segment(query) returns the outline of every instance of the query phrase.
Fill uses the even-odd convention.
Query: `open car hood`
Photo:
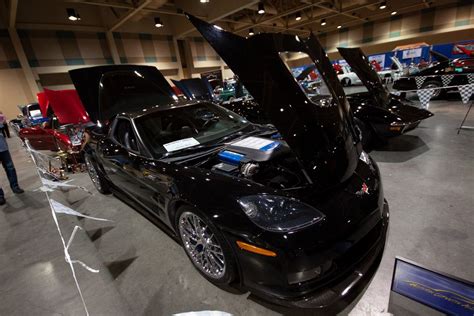
[[[42,116],[46,118],[48,115],[49,105],[49,101],[47,97],[45,92],[40,92],[38,93],[37,94],[37,98],[40,109]]]
[[[63,125],[66,124],[75,124],[86,123],[90,121],[90,119],[87,113],[84,108],[76,90],[71,89],[69,90],[53,90],[45,89],[44,92],[49,103],[49,107],[58,119],[59,123]],[[40,104],[41,107],[41,101]]]
[[[386,108],[389,102],[390,96],[389,92],[384,86],[378,74],[372,67],[367,57],[360,48],[345,48],[339,47],[337,48],[341,55],[346,61],[350,65],[351,69],[355,72],[369,92],[377,105]]]
[[[213,101],[213,95],[212,88],[210,84],[206,79],[202,78],[190,78],[192,79],[172,80],[172,81],[185,96],[190,99],[206,100]]]
[[[341,183],[352,175],[357,165],[361,150],[351,111],[342,87],[324,50],[314,34],[305,39],[293,35],[283,34],[258,34],[247,39],[223,30],[193,16],[186,16],[239,78],[272,123],[277,129],[296,155],[308,180],[324,188]],[[280,52],[304,52],[311,58],[329,90],[329,97],[317,100],[310,100],[280,57]]]
[[[153,94],[162,96],[163,102],[172,101],[177,98],[171,86],[157,68],[152,66],[126,65],[115,65],[111,66],[101,66],[86,68],[82,68],[69,71],[70,76],[84,106],[92,121],[97,122],[106,122],[117,114],[126,111],[134,110],[134,106],[139,109],[153,106],[157,104],[147,104],[147,99],[138,100],[139,95],[147,94],[151,96]]]
[[[398,71],[402,72],[403,70],[403,66],[399,60],[396,56],[393,56],[389,58],[393,61],[392,62],[397,66],[397,71]]]

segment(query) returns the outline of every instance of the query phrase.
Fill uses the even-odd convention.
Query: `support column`
[[[174,35],[173,38],[173,44],[175,49],[177,62],[178,64],[178,75],[180,79],[183,79],[184,77],[183,68],[178,44],[177,39]]]
[[[111,52],[112,57],[114,64],[120,64],[120,58],[118,52],[113,35],[114,34],[110,31],[107,31],[106,33],[106,37],[109,48]]]
[[[12,44],[14,48],[22,69],[27,81],[29,87],[34,97],[36,97],[36,94],[41,91],[35,79],[35,77],[31,68],[21,43],[21,41],[15,28],[10,27],[8,30]]]

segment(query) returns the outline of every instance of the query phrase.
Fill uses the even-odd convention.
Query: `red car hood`
[[[89,115],[85,110],[79,97],[76,90],[53,90],[45,89],[44,91],[51,107],[54,113],[58,119],[60,124],[72,124],[85,123],[90,121]]]
[[[49,101],[47,97],[45,92],[39,92],[38,94],[37,92],[37,97],[40,108],[40,110],[42,114],[42,116],[46,118],[47,116],[49,105]]]

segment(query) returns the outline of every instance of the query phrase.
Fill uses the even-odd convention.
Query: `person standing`
[[[0,111],[0,125],[1,133],[2,133],[4,137],[6,137],[10,138],[10,133],[8,127],[8,123],[6,118],[2,111]]]
[[[24,190],[20,188],[18,183],[16,171],[11,157],[5,137],[0,133],[0,160],[4,168],[12,190],[15,194],[19,194],[24,193]],[[2,188],[0,186],[0,205],[4,205],[6,202],[4,197],[4,193]]]

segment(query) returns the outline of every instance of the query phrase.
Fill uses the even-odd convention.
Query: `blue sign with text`
[[[392,285],[392,291],[419,302],[437,310],[451,315],[470,316],[474,316],[474,284],[455,279],[426,269],[416,265],[404,261],[397,258],[396,261],[394,275]]]

